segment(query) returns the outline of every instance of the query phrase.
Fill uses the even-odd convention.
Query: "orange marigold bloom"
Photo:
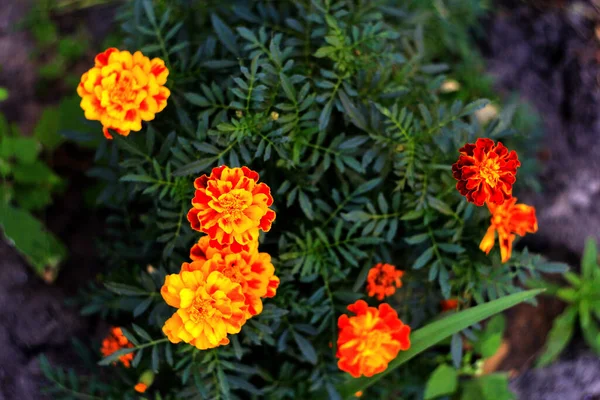
[[[275,212],[269,208],[273,202],[269,187],[263,183],[258,183],[259,175],[255,172],[246,167],[238,168],[229,168],[224,165],[213,169],[210,176],[204,175],[196,179],[194,183],[196,190],[192,203],[193,207],[187,215],[193,229],[202,232],[207,233],[210,238],[209,246],[221,250],[224,246],[228,246],[233,253],[250,250],[250,244],[258,242],[259,228],[266,232],[270,230],[272,222],[275,218]]]
[[[126,136],[132,131],[141,131],[141,121],[149,121],[155,119],[155,114],[163,110],[166,106],[170,91],[165,86],[169,72],[163,60],[156,58],[151,60],[138,51],[132,55],[129,51],[120,51],[115,48],[109,48],[104,52],[97,55],[95,59],[95,66],[82,75],[77,92],[82,99],[80,104],[88,120],[99,120],[103,127],[103,132],[106,138],[113,139],[108,130],[113,128],[118,134]]]
[[[248,306],[246,318],[250,318],[262,312],[263,306],[261,297],[273,297],[279,284],[279,278],[274,275],[275,269],[271,261],[271,256],[267,253],[259,253],[257,245],[252,247],[254,251],[250,252],[243,251],[239,253],[232,253],[228,247],[220,250],[209,247],[204,247],[207,241],[202,239],[196,245],[200,252],[203,246],[204,258],[199,257],[197,252],[195,256],[196,260],[191,263],[184,263],[181,271],[190,271],[201,270],[206,277],[213,271],[218,271],[233,281],[240,284],[245,297],[245,301]]]
[[[394,265],[379,263],[370,269],[367,278],[367,287],[368,295],[372,297],[377,297],[377,299],[381,301],[386,297],[393,295],[395,293],[396,289],[401,287],[402,283],[400,279],[403,276],[404,272],[396,269]]]
[[[356,392],[355,392],[354,396],[359,398],[362,397],[363,393],[363,391],[358,391]]]
[[[102,342],[101,353],[104,357],[106,357],[121,349],[134,347],[123,334],[121,328],[117,327],[112,327],[109,333]],[[130,364],[133,359],[134,355],[133,353],[129,353],[119,357],[119,361],[126,367],[129,368]],[[117,364],[115,362],[113,365]]]
[[[187,271],[183,270],[178,274],[167,275],[161,293],[167,304],[178,309],[175,314],[164,323],[163,331],[171,342],[176,343],[183,341],[203,350],[229,344],[228,334],[237,334],[246,321],[247,307],[241,286],[218,271],[214,271],[206,275],[200,270]]]
[[[379,304],[379,308],[369,307],[365,301],[359,300],[352,304],[347,309],[357,315],[349,318],[346,314],[340,316],[338,321],[339,333],[337,345],[338,368],[349,373],[356,378],[362,375],[370,377],[385,370],[389,362],[395,358],[400,350],[406,350],[410,348],[410,327],[402,323],[395,310],[386,303]]]
[[[138,382],[134,387],[135,390],[140,393],[144,393],[147,389],[147,385],[141,382]]]
[[[496,231],[498,233],[501,255],[501,259],[503,263],[510,259],[512,250],[512,244],[516,236],[515,235],[523,236],[527,233],[533,233],[537,232],[538,226],[534,207],[524,204],[516,204],[517,198],[508,199],[504,204],[498,206],[490,204],[487,205],[492,215],[490,227],[488,229],[480,244],[480,249],[488,254],[494,245],[495,241]]]
[[[468,201],[480,206],[487,202],[489,204],[501,204],[512,197],[512,186],[516,180],[517,169],[520,165],[517,154],[514,150],[509,152],[507,148],[500,142],[496,144],[490,138],[478,138],[475,144],[468,143],[460,149],[460,155],[458,161],[452,165],[453,176],[458,181],[456,187],[461,194],[465,196]]]
[[[458,309],[459,301],[456,299],[445,299],[440,301],[440,306],[443,312],[454,310]]]

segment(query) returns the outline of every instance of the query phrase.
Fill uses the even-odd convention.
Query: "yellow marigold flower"
[[[201,270],[206,277],[215,270],[221,273],[232,281],[240,284],[245,297],[245,301],[248,306],[246,318],[250,318],[262,312],[263,306],[261,297],[273,297],[279,284],[279,278],[274,275],[275,269],[271,261],[271,256],[267,253],[259,253],[256,245],[253,251],[247,252],[233,253],[228,247],[220,250],[209,247],[204,248],[204,257],[198,257],[198,253],[194,255],[195,261],[182,264],[182,271],[190,271]],[[194,253],[194,248],[200,249],[205,246],[206,240],[201,239],[198,245],[194,246],[191,253]]]
[[[210,176],[204,175],[195,180],[194,185],[196,190],[192,203],[193,207],[188,213],[187,217],[193,229],[202,232],[207,233],[210,238],[209,246],[220,249],[227,245],[232,252],[248,251],[251,243],[258,242],[259,229],[268,232],[275,217],[275,212],[269,208],[273,202],[269,187],[264,183],[258,183],[259,174],[246,167],[238,168],[229,168],[225,165],[212,169]]]
[[[365,301],[359,300],[347,307],[349,311],[354,312],[356,316],[349,317],[345,314],[341,315],[338,320],[339,331],[337,345],[338,368],[357,378],[362,375],[370,377],[385,370],[389,362],[395,358],[400,350],[406,350],[410,348],[410,327],[402,323],[395,310],[386,303],[380,304],[378,308],[369,307]]]
[[[241,286],[216,270],[206,276],[201,270],[188,271],[184,270],[177,274],[173,274],[166,276],[164,285],[161,289],[161,293],[167,304],[178,309],[175,314],[164,323],[163,331],[171,342],[176,343],[183,341],[203,350],[229,344],[228,334],[237,334],[246,321],[247,307]]]
[[[534,207],[524,204],[516,204],[517,198],[513,197],[500,205],[487,204],[492,216],[490,226],[480,244],[480,249],[488,254],[494,246],[495,242],[496,232],[498,233],[502,263],[506,262],[510,259],[512,251],[512,245],[516,235],[523,236],[527,233],[533,233],[537,232],[538,226]]]
[[[166,106],[170,91],[165,86],[169,72],[162,59],[156,58],[151,60],[138,51],[132,55],[129,51],[120,51],[115,48],[110,48],[95,57],[95,66],[82,75],[77,92],[82,99],[80,104],[85,113],[86,119],[100,121],[103,127],[103,132],[106,138],[113,139],[108,130],[113,128],[118,134],[126,136],[132,131],[141,131],[141,121],[149,121],[155,119],[155,114],[163,110]]]
[[[101,353],[105,358],[117,351],[126,348],[130,348],[134,346],[123,334],[121,328],[117,327],[112,327],[108,335],[104,338],[102,342]],[[134,356],[134,353],[129,353],[119,357],[119,360],[125,367],[129,368]],[[117,363],[113,363],[114,366]]]

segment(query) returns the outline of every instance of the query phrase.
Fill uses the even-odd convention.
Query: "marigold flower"
[[[266,232],[270,230],[272,222],[275,218],[275,212],[269,208],[273,202],[269,187],[263,183],[258,183],[259,175],[255,172],[246,167],[238,168],[229,168],[224,165],[213,169],[210,176],[204,175],[196,179],[194,183],[196,190],[192,203],[193,207],[187,215],[193,229],[202,232],[207,233],[210,238],[209,246],[220,249],[227,245],[233,253],[250,250],[250,244],[258,242],[259,228]]]
[[[119,350],[126,348],[132,348],[133,344],[123,335],[121,328],[117,327],[112,327],[109,333],[102,342],[101,353],[105,358]],[[119,357],[119,360],[125,367],[129,368],[133,359],[134,355],[133,353],[129,353]],[[112,364],[116,366],[116,362]]]
[[[362,397],[363,393],[363,391],[358,391],[356,392],[355,392],[354,396],[359,398]]]
[[[372,297],[377,297],[377,299],[381,301],[386,297],[393,295],[395,293],[396,289],[401,287],[402,283],[400,279],[403,276],[404,272],[396,269],[394,265],[379,263],[370,269],[367,278],[367,287],[368,295]]]
[[[118,134],[126,136],[132,131],[141,131],[141,121],[149,121],[155,119],[155,114],[163,110],[166,106],[170,91],[165,86],[169,72],[162,59],[156,58],[151,60],[138,51],[132,55],[129,51],[120,51],[115,48],[110,48],[95,57],[95,66],[82,75],[77,92],[82,99],[80,104],[88,120],[99,120],[103,127],[103,132],[106,138],[113,139],[108,130],[113,128]]]
[[[176,343],[183,341],[203,350],[229,344],[228,334],[237,334],[246,321],[247,307],[241,286],[218,271],[214,271],[207,275],[199,270],[188,271],[184,270],[177,274],[173,274],[166,276],[164,285],[161,289],[161,293],[167,304],[178,309],[175,314],[164,323],[163,331],[171,342]]]
[[[362,375],[370,377],[385,370],[389,362],[395,358],[400,350],[406,350],[410,348],[410,327],[402,323],[397,314],[387,303],[380,304],[379,308],[369,307],[365,301],[359,300],[348,306],[348,310],[357,315],[350,317],[344,314],[340,316],[338,321],[339,333],[337,345],[338,368],[349,373],[356,378]]]
[[[144,393],[147,389],[147,385],[143,383],[139,382],[134,387],[135,390],[140,393]]]
[[[501,204],[512,197],[512,186],[516,180],[517,169],[520,165],[517,154],[514,150],[509,152],[507,148],[499,141],[496,145],[493,140],[486,138],[478,138],[475,144],[468,143],[460,149],[460,155],[458,161],[451,166],[454,178],[458,180],[456,188],[469,201],[480,207],[486,202],[490,204]]]
[[[459,301],[456,299],[445,299],[440,301],[440,306],[443,312],[454,310],[458,309]]]
[[[280,279],[274,275],[275,270],[268,253],[259,253],[256,245],[254,252],[243,251],[239,253],[232,253],[229,248],[218,250],[210,247],[204,248],[205,259],[198,258],[191,263],[184,263],[181,271],[190,271],[201,270],[206,277],[215,270],[221,273],[232,281],[240,284],[245,297],[245,301],[248,306],[246,318],[250,318],[262,312],[263,306],[261,297],[274,297]],[[201,239],[197,245],[199,250],[205,244],[206,240]]]
[[[516,204],[517,198],[508,199],[504,204],[498,206],[490,204],[487,205],[492,215],[490,227],[488,229],[480,244],[480,249],[488,254],[494,245],[495,241],[496,231],[498,233],[501,255],[501,259],[503,263],[510,259],[512,250],[512,245],[516,235],[523,236],[527,233],[533,233],[537,232],[538,226],[534,207],[524,204]]]

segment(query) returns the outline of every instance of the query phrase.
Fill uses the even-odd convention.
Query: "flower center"
[[[380,272],[375,279],[375,283],[378,285],[388,287],[386,286],[390,286],[393,282],[393,278],[388,274],[384,272]]]
[[[190,319],[195,323],[197,323],[204,319],[208,316],[208,312],[211,307],[211,303],[210,300],[203,299],[199,297],[196,297],[193,302],[189,312]]]
[[[243,191],[238,192],[232,191],[221,196],[219,200],[219,206],[223,209],[225,214],[234,218],[239,218],[244,210],[249,206],[247,197],[250,193]]]
[[[479,165],[479,173],[481,177],[486,181],[486,183],[492,187],[495,187],[500,177],[499,173],[500,169],[499,163],[492,159],[487,159]]]
[[[244,282],[243,278],[240,273],[238,268],[235,265],[235,263],[232,263],[232,265],[225,268],[220,272],[227,277],[232,281],[238,283]]]
[[[371,330],[363,336],[363,346],[365,354],[377,353],[384,342],[388,342],[390,338],[389,337],[389,333],[376,330]]]
[[[117,81],[115,85],[112,89],[110,94],[110,98],[113,103],[123,104],[134,101],[137,94],[132,90],[133,82],[131,77],[122,75]]]

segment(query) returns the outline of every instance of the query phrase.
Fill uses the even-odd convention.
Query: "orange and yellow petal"
[[[394,359],[400,350],[406,350],[410,348],[410,327],[402,323],[397,314],[387,303],[380,304],[379,308],[369,307],[363,300],[359,300],[348,306],[348,310],[357,315],[349,317],[344,314],[338,319],[338,336],[337,349],[338,367],[356,378],[363,376],[370,377],[385,370],[389,362]]]
[[[228,343],[227,334],[238,333],[246,321],[247,307],[241,285],[233,281],[218,271],[214,271],[204,274],[206,261],[195,261],[191,263],[184,263],[181,273],[169,275],[165,278],[165,283],[161,289],[161,293],[168,303],[178,309],[164,324],[163,331],[169,340],[174,343],[182,341],[190,344],[200,349],[207,349],[217,347]]]
[[[494,246],[496,233],[498,237],[502,263],[507,262],[511,256],[513,243],[516,238],[516,235],[523,236],[528,233],[533,233],[537,232],[538,228],[537,220],[534,207],[524,204],[516,204],[517,198],[513,197],[500,205],[488,204],[491,215],[490,225],[480,244],[480,249],[488,254]]]
[[[121,349],[130,348],[134,346],[123,334],[121,328],[117,327],[112,327],[108,335],[104,338],[102,342],[102,346],[100,350],[102,355],[106,357]],[[119,357],[119,361],[126,367],[129,368],[134,356],[133,352],[131,353],[125,354]]]
[[[222,166],[213,169],[210,175],[205,175],[196,179],[194,185],[196,190],[192,202],[193,207],[188,213],[188,219],[193,229],[207,234],[210,239],[209,246],[220,249],[227,245],[232,252],[249,251],[250,245],[258,240],[259,230],[268,231],[275,217],[274,211],[269,208],[273,201],[269,187],[263,183],[258,183],[258,174],[246,167],[238,168],[230,168]]]
[[[82,75],[77,91],[82,100],[80,104],[87,119],[100,121],[103,127],[104,136],[108,139],[113,138],[108,129],[114,130],[117,134],[126,136],[132,131],[139,131],[142,127],[141,120],[148,121],[154,119],[156,113],[162,111],[165,107],[170,94],[169,89],[165,87],[168,71],[163,62],[159,59],[150,60],[139,52],[132,55],[129,51],[120,51],[115,48],[110,48],[95,57],[95,66]]]
[[[147,389],[148,386],[145,384],[141,382],[139,382],[134,386],[134,390],[140,393],[144,393]]]

